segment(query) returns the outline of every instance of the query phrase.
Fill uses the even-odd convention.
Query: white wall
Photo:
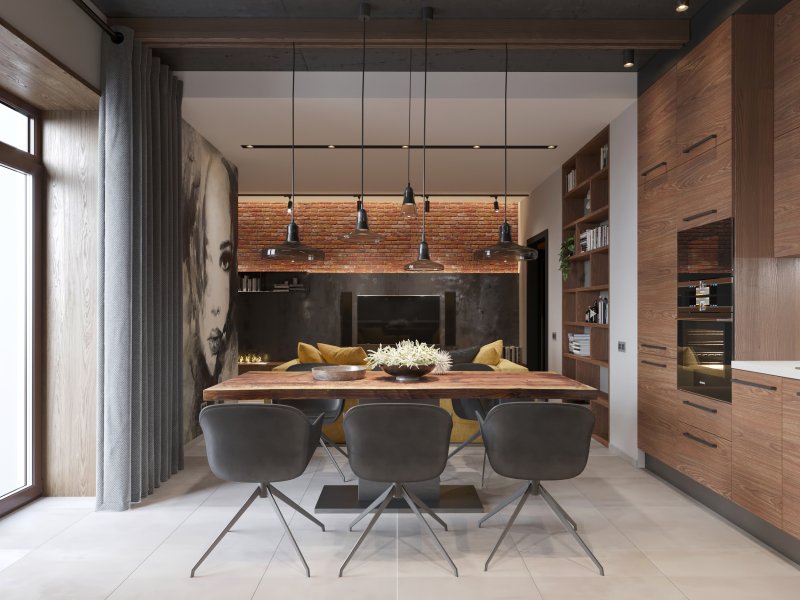
[[[547,283],[548,287],[548,370],[560,372],[562,365],[562,280],[558,265],[558,255],[562,239],[561,174],[560,169],[551,175],[531,193],[528,199],[520,202],[519,228],[518,243],[525,245],[527,239],[548,229],[547,267],[548,271]],[[527,330],[526,305],[527,288],[526,269],[521,267],[520,282],[520,344],[525,347]],[[527,347],[524,355],[527,359]],[[551,336],[556,333],[556,340]]]
[[[610,124],[610,217],[611,237],[610,260],[610,413],[610,446],[635,461],[638,457],[637,442],[637,266],[637,104],[635,102]],[[618,342],[624,342],[626,347],[625,353],[618,350]]]
[[[0,4],[0,17],[15,29],[96,88],[100,87],[100,48],[102,32],[99,27],[70,0],[3,0]]]

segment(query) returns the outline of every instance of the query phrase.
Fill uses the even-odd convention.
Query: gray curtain
[[[100,115],[100,185],[98,271],[98,375],[97,510],[127,510],[131,504],[153,493],[154,489],[183,467],[181,383],[182,379],[181,254],[180,184],[181,180],[181,109],[182,85],[159,60],[135,41],[131,29],[121,28],[126,41],[116,46],[104,35]]]

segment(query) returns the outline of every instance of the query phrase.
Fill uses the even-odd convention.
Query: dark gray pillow
[[[464,363],[471,363],[480,350],[481,346],[479,344],[474,346],[470,346],[462,349],[448,350],[448,353],[451,355],[453,364]]]

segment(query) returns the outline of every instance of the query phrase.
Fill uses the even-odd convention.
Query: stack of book
[[[609,243],[609,227],[607,222],[606,222],[594,228],[585,230],[580,236],[580,248],[582,252],[586,252],[607,246]]]
[[[608,166],[609,152],[609,147],[607,143],[601,147],[600,152],[600,170],[604,169]]]
[[[579,356],[590,356],[590,334],[569,333],[568,336],[569,352]]]
[[[566,188],[568,192],[575,188],[577,182],[576,179],[576,171],[577,170],[573,169],[567,173],[566,178]]]
[[[261,291],[261,280],[260,276],[254,276],[245,274],[240,276],[240,280],[239,291]]]
[[[515,363],[520,364],[521,362],[521,348],[518,346],[503,346],[503,358]]]

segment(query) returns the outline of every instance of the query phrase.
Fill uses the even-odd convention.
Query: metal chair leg
[[[573,530],[577,531],[578,529],[577,524],[572,518],[550,494],[545,489],[543,494],[547,494],[548,500],[546,500],[553,510],[558,510],[561,514],[569,523]],[[539,484],[537,493],[541,493],[544,488],[541,484]]]
[[[391,493],[394,489],[394,483],[382,493],[361,513],[350,523],[348,529],[351,533],[353,531],[353,527],[377,507],[385,499],[386,495]]]
[[[385,493],[385,496],[378,509],[363,532],[341,566],[339,572],[339,577],[342,577],[345,568],[352,558],[357,550],[371,530],[378,519],[395,495],[397,486],[393,484],[390,490],[393,493]]]
[[[486,561],[484,571],[487,571],[489,564],[503,540],[506,536],[527,499],[530,494],[531,488],[531,484],[529,483],[522,494],[522,497],[520,501],[502,532],[498,540]]]
[[[539,492],[545,502],[551,509],[565,528],[574,538],[597,567],[600,575],[604,577],[604,568],[574,528],[571,526],[574,522],[563,510],[547,491],[543,486],[539,485]]]
[[[303,564],[307,577],[310,577],[310,570],[298,545],[288,526],[288,525],[275,499],[275,495],[271,492],[275,489],[269,486],[267,496],[270,500],[275,511],[288,537],[292,543],[298,556]]]
[[[332,454],[325,443],[321,437],[320,444],[323,448],[327,454],[331,462],[332,462],[342,478],[345,483],[347,480],[345,475],[334,458]]]
[[[492,510],[479,521],[478,525],[479,529],[483,523],[501,511],[518,498],[530,487],[530,483],[522,485],[522,487],[511,495],[502,500],[500,504]]]
[[[485,487],[484,483],[486,466],[487,456],[485,448],[484,447],[483,465],[482,469],[481,482],[481,488]]]
[[[469,445],[477,438],[481,435],[480,430],[472,435],[466,440],[457,446],[454,450],[450,452],[448,456],[448,460]]]
[[[330,437],[323,433],[321,433],[321,438],[331,446],[345,457],[349,459],[349,455],[346,451],[341,448],[339,444],[333,441]]]
[[[403,490],[407,493],[416,505],[430,516],[442,526],[445,531],[448,531],[448,527],[445,521],[444,521],[434,512],[415,494],[409,489],[403,486]]]
[[[424,518],[417,507],[415,502],[406,488],[401,485],[400,488],[402,494],[409,506],[416,516],[425,526],[439,548],[444,557],[450,565],[451,569],[456,577],[458,577],[458,571],[456,566],[430,525]]]
[[[194,577],[196,570],[210,554],[222,539],[230,530],[233,526],[249,507],[256,498],[262,495],[262,489],[260,485],[251,495],[245,503],[217,537],[191,570],[190,577]]]
[[[270,484],[267,485],[269,492],[281,500],[286,504],[312,522],[319,526],[324,533],[325,531],[325,525],[320,521],[295,502],[289,498],[279,490]]]

